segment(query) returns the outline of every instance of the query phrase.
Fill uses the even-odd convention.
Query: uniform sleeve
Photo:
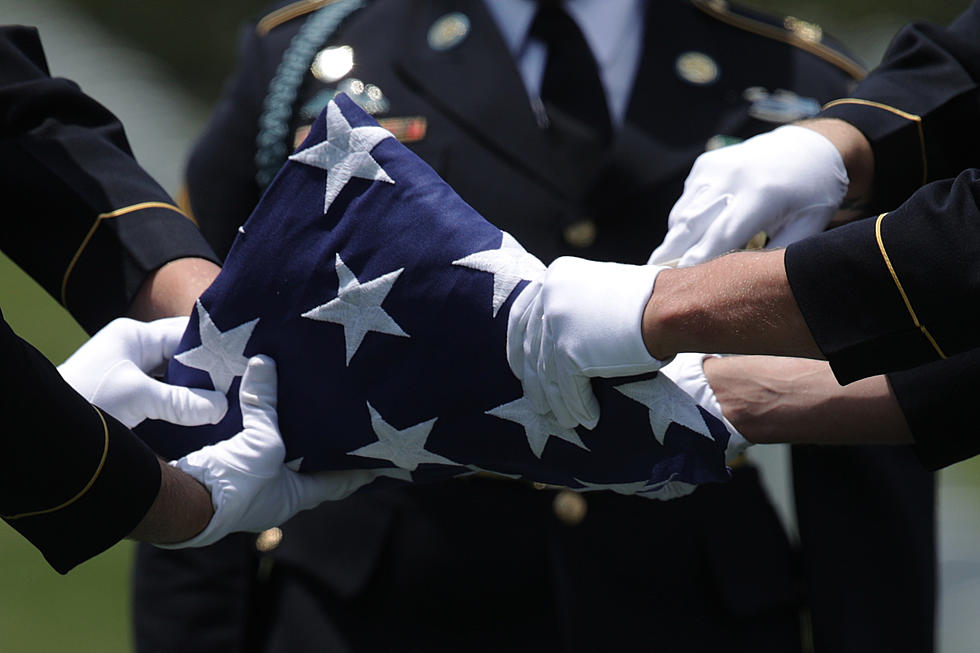
[[[889,381],[904,413],[907,422],[915,438],[915,451],[919,459],[927,468],[935,470],[980,454],[980,434],[977,429],[975,413],[968,408],[976,401],[976,388],[980,386],[980,348],[915,368],[890,374]]]
[[[71,81],[50,77],[36,29],[21,27],[0,27],[0,170],[6,205],[0,225],[0,247],[71,312],[90,334],[125,311],[147,274],[169,261],[187,256],[217,260],[193,223],[172,202],[168,195],[134,160],[121,125],[110,112],[80,91]]]
[[[877,213],[894,209],[925,183],[954,176],[964,169],[978,165],[976,153],[980,151],[980,130],[976,119],[980,112],[980,5],[976,1],[947,28],[920,23],[905,27],[893,40],[880,65],[855,89],[854,96],[829,103],[821,116],[842,119],[854,125],[870,140],[875,156],[874,195],[869,212]]]
[[[786,273],[793,293],[814,338],[842,384],[871,375],[907,369],[975,348],[980,330],[980,170],[970,168],[954,179],[926,185],[895,211],[838,228],[789,246],[785,256]]]
[[[51,566],[61,574],[107,549],[130,533],[145,515],[155,499],[160,486],[160,468],[155,455],[124,426],[87,402],[63,381],[55,367],[34,348],[14,334],[0,314],[0,352],[4,360],[0,404],[7,421],[1,437],[5,451],[0,466],[0,516],[39,549]]]

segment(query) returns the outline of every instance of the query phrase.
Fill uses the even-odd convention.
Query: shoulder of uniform
[[[779,41],[808,52],[839,68],[856,80],[862,79],[867,72],[864,66],[843,49],[841,45],[825,34],[820,25],[790,16],[777,16],[735,5],[725,0],[691,0],[692,4],[703,13],[721,22],[741,30]]]
[[[256,24],[255,31],[258,36],[266,36],[269,32],[283,24],[306,15],[326,6],[333,4],[339,0],[295,0],[290,2],[280,3],[278,7],[261,18]]]

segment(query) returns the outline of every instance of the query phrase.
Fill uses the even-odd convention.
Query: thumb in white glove
[[[704,153],[699,156],[685,182],[683,192],[668,216],[668,231],[663,243],[652,253],[649,263],[689,265],[702,262],[732,250],[741,249],[759,232],[765,231],[770,239],[769,246],[780,247],[825,229],[845,196],[850,181],[840,152],[825,136],[804,127],[788,125],[737,144]]]
[[[676,355],[670,363],[661,368],[659,373],[665,375],[690,396],[703,408],[722,422],[731,434],[726,449],[726,460],[730,462],[743,452],[750,444],[724,415],[720,404],[704,372],[703,363],[706,358],[717,357],[717,355],[696,353],[684,353]]]
[[[219,392],[168,385],[153,378],[148,374],[163,368],[176,349],[188,323],[188,317],[172,317],[149,322],[141,322],[126,318],[120,318],[110,322],[57,368],[64,380],[86,399],[131,428],[146,419],[158,419],[185,426],[217,423],[227,411],[227,399]]]
[[[163,548],[181,548],[209,545],[230,533],[239,531],[258,532],[280,524],[301,510],[309,509],[326,500],[340,500],[387,472],[387,470],[358,470],[325,472],[308,474],[294,472],[284,464],[285,448],[278,428],[277,409],[277,377],[275,363],[266,355],[250,358],[239,392],[244,429],[232,438],[191,453],[171,463],[203,484],[210,491],[214,514],[207,527],[194,538],[177,544],[159,545]]]
[[[642,339],[641,324],[643,312],[661,268],[590,261],[571,257],[556,259],[548,268],[542,280],[529,284],[515,300],[508,318],[507,351],[510,368],[522,382],[527,398],[538,413],[552,412],[562,427],[569,428],[579,425],[594,428],[599,418],[599,405],[591,387],[590,377],[626,376],[656,370],[663,364],[649,354]]]

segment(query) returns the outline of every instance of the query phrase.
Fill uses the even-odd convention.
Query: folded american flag
[[[730,436],[725,427],[665,377],[656,375],[594,381],[602,416],[595,430],[561,428],[551,415],[534,413],[505,358],[507,316],[514,297],[545,268],[511,237],[483,219],[426,165],[342,94],[328,105],[297,152],[292,155],[240,232],[219,277],[201,298],[167,376],[170,382],[227,392],[232,406],[222,423],[173,433],[143,428],[143,435],[161,455],[172,458],[241,430],[236,391],[248,357],[260,353],[273,357],[279,369],[279,420],[290,466],[300,471],[374,469],[389,480],[422,482],[485,471],[583,490],[603,489],[664,499],[686,493],[696,484],[726,480],[725,449]]]

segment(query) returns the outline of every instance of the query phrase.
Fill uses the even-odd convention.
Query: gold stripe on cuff
[[[884,246],[881,230],[881,225],[883,220],[887,213],[883,213],[877,218],[875,226],[876,237],[880,252],[898,290],[915,325],[930,343],[941,359],[947,358],[941,348],[925,326],[921,324],[901,283]]]
[[[844,98],[832,101],[823,106],[823,110],[840,105],[851,104],[865,106],[886,111],[905,119],[916,123],[920,146],[922,173],[922,178],[921,183],[924,185],[928,180],[928,173],[926,151],[924,139],[924,133],[921,116],[904,111],[886,104],[857,98]]]
[[[178,189],[176,197],[178,207],[191,221],[196,227],[200,228],[200,225],[193,213],[190,200],[189,190],[186,184],[182,184]]]
[[[161,202],[152,201],[135,204],[98,215],[67,267],[63,276],[60,299],[63,306],[67,307],[67,287],[70,276],[74,268],[98,227],[104,219],[110,219],[134,212],[150,208],[162,208],[172,210],[188,218],[184,212],[172,204]]]
[[[93,405],[92,407],[96,412],[102,424],[104,432],[104,447],[102,455],[98,465],[93,475],[86,485],[73,497],[59,505],[52,508],[12,515],[2,515],[2,518],[8,521],[47,514],[59,511],[76,502],[88,492],[94,484],[100,475],[106,461],[109,447],[109,432],[107,424],[101,411]]]

